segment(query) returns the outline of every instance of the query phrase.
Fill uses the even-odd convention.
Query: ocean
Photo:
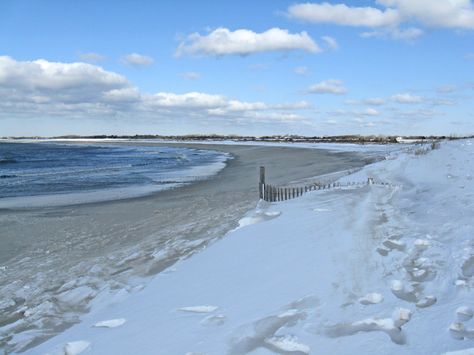
[[[158,147],[103,145],[43,143],[0,143],[0,207],[33,207],[91,202],[133,197],[177,186],[210,176],[224,167],[227,155],[215,151],[168,147]]]

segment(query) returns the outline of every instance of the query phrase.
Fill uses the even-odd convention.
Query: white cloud
[[[158,107],[165,108],[214,108],[222,106],[226,104],[226,99],[222,96],[197,92],[193,92],[182,94],[159,92],[161,93],[143,95],[144,103],[148,106],[158,108]]]
[[[369,99],[365,99],[363,102],[368,105],[375,105],[379,106],[380,105],[384,105],[385,103],[385,99],[381,98],[367,98]]]
[[[47,97],[51,100],[58,100],[70,102],[93,99],[108,91],[125,88],[130,86],[126,78],[118,74],[106,71],[99,67],[91,64],[81,63],[67,63],[51,62],[41,59],[33,61],[18,61],[6,56],[0,56],[0,87],[11,94],[15,94],[14,90],[28,95],[28,97]]]
[[[452,99],[442,98],[438,98],[430,100],[430,103],[434,106],[453,106],[457,104],[457,102],[456,101]]]
[[[343,81],[335,79],[329,79],[313,85],[309,87],[308,91],[309,93],[322,94],[339,94],[339,95],[347,93],[347,89],[344,85]]]
[[[295,68],[294,71],[296,74],[304,76],[309,75],[309,69],[305,66],[299,66]]]
[[[81,60],[86,62],[93,63],[97,63],[101,62],[105,60],[105,56],[102,55],[97,53],[91,52],[87,52],[89,53],[79,53],[78,56]]]
[[[380,112],[377,110],[373,108],[368,108],[358,113],[362,116],[376,116],[380,115]]]
[[[143,55],[136,53],[132,53],[127,55],[126,55],[122,58],[122,62],[125,64],[134,66],[138,67],[143,66],[148,66],[153,64],[154,62],[153,58],[149,56]]]
[[[350,26],[377,27],[382,27],[398,25],[400,19],[398,11],[391,9],[382,10],[372,7],[350,7],[344,4],[332,4],[325,2],[323,3],[311,3],[297,4],[293,5],[288,8],[288,15],[293,18],[308,22],[334,24]]]
[[[286,30],[278,28],[272,28],[262,33],[258,33],[245,29],[240,29],[233,31],[226,28],[218,28],[206,35],[202,35],[198,33],[194,33],[188,36],[185,41],[181,42],[175,53],[178,57],[186,54],[215,56],[232,55],[247,55],[261,52],[280,51],[303,50],[312,53],[320,52],[321,50],[314,40],[305,32],[297,33],[293,34]]]
[[[201,73],[195,72],[184,72],[186,73],[182,73],[179,75],[188,80],[197,80],[201,78]]]
[[[387,37],[400,40],[412,41],[420,37],[425,32],[417,27],[408,27],[413,24],[433,28],[445,28],[474,30],[474,3],[470,0],[375,0],[377,6],[349,6],[342,3],[338,4],[332,4],[327,2],[317,3],[304,3],[291,5],[286,12],[292,18],[307,22],[333,24],[345,26],[362,27],[370,28],[375,30],[362,33],[362,37]]]
[[[279,110],[303,110],[312,108],[311,104],[305,101],[299,101],[301,102],[297,102],[288,104],[276,104],[271,106],[272,109]]]
[[[376,0],[380,4],[395,9],[400,15],[403,20],[408,22],[412,21],[421,23],[429,27],[455,28],[462,29],[474,29],[474,3],[470,0],[383,0]]]
[[[152,120],[158,122],[173,122],[177,119],[190,121],[194,124],[216,120],[225,124],[237,123],[242,124],[298,122],[304,124],[306,118],[295,112],[310,108],[309,104],[303,101],[294,103],[268,104],[261,102],[249,102],[226,98],[226,96],[199,92],[177,93],[164,92],[152,93],[142,93],[124,77],[91,64],[81,63],[60,63],[43,60],[27,61],[19,61],[0,55],[0,118],[62,118],[95,119],[100,120],[110,117],[119,117]]]
[[[329,49],[334,50],[335,50],[339,49],[339,45],[337,41],[337,40],[332,37],[328,36],[323,36],[322,39],[325,43]]]
[[[391,96],[391,99],[396,102],[402,104],[416,104],[423,103],[423,98],[419,96],[413,95],[409,93],[402,93]]]
[[[470,60],[474,60],[474,53],[469,53],[465,55],[465,59]]]
[[[424,31],[418,28],[410,27],[412,28],[398,28],[390,28],[374,30],[375,31],[364,32],[359,35],[363,38],[390,38],[396,40],[400,40],[409,42],[413,42],[424,34]]]

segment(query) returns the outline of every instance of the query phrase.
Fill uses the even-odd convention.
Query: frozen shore
[[[254,208],[257,200],[258,166],[266,165],[272,182],[282,184],[336,171],[360,168],[380,153],[369,157],[361,153],[265,146],[209,145],[196,144],[185,146],[222,151],[233,155],[227,166],[213,178],[179,188],[140,198],[70,206],[14,210],[0,209],[0,233],[2,245],[0,252],[0,347],[12,351],[24,350],[78,322],[80,315],[88,311],[93,300],[105,294],[130,291],[142,285],[144,279],[156,274],[207,246],[238,225],[239,219],[248,211]]]
[[[474,191],[472,182],[474,167],[474,145],[469,141],[442,144],[440,149],[427,152],[400,152],[386,160],[368,166],[355,174],[341,178],[341,182],[363,180],[369,176],[392,184],[387,186],[367,186],[311,192],[300,198],[276,204],[261,203],[241,221],[241,226],[217,243],[191,258],[179,262],[157,276],[145,287],[138,285],[129,291],[96,299],[90,313],[82,317],[80,323],[28,352],[32,354],[118,354],[317,354],[471,354],[474,343],[473,303],[474,249],[473,239]]]

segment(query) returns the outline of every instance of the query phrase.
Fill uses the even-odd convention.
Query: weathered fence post
[[[259,198],[263,199],[264,198],[264,194],[265,176],[265,168],[266,167],[262,166],[260,168],[260,172],[259,189]]]

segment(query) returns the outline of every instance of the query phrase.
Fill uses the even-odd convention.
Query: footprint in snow
[[[217,314],[219,315],[210,315],[204,318],[200,323],[201,325],[208,326],[219,326],[224,324],[226,320],[226,316],[221,314]]]
[[[126,321],[126,319],[122,318],[118,318],[120,319],[114,319],[97,322],[97,323],[92,326],[94,327],[113,328],[119,327],[123,325]]]
[[[466,328],[464,323],[470,320],[474,315],[474,311],[470,307],[464,306],[460,306],[462,307],[457,308],[455,312],[457,320],[451,324],[449,328],[449,332],[454,339],[462,340],[466,338],[470,339],[474,338],[474,329],[470,329]]]
[[[411,319],[412,312],[409,309],[399,308],[394,311],[391,318],[382,319],[376,318],[370,318],[350,323],[341,323],[326,327],[325,332],[328,337],[334,338],[353,335],[360,332],[369,332],[378,331],[386,333],[394,343],[401,345],[406,344],[406,338],[401,327]]]

